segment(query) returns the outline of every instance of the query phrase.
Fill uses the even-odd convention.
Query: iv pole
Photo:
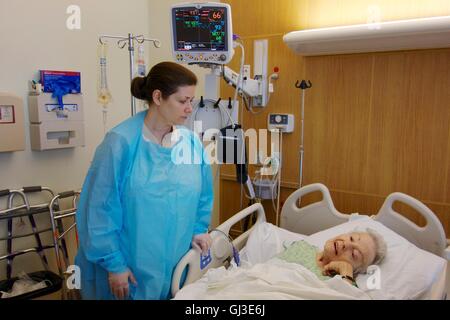
[[[312,87],[312,85],[311,81],[307,80],[302,80],[301,82],[297,81],[295,85],[296,88],[302,90],[301,101],[301,130],[300,153],[299,174],[299,188],[301,188],[303,183],[303,174],[304,152],[304,124],[305,94],[305,90],[306,90]],[[300,206],[301,197],[299,200],[299,204]]]
[[[119,48],[122,49],[128,44],[129,57],[130,69],[130,83],[133,79],[134,73],[134,40],[141,44],[147,41],[148,42],[152,42],[156,48],[160,48],[161,42],[157,39],[148,39],[141,35],[135,36],[130,32],[127,37],[106,35],[101,35],[99,38],[99,43],[104,44],[104,39],[119,39],[117,43]],[[136,105],[135,98],[131,95],[131,116],[134,116],[136,113]]]

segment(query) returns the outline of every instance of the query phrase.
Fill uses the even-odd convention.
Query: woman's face
[[[323,255],[327,261],[345,261],[351,264],[354,270],[357,268],[369,266],[375,258],[376,252],[376,244],[370,235],[365,232],[352,232],[354,233],[343,234],[335,238],[328,240],[325,245]]]
[[[159,105],[158,109],[163,118],[171,125],[181,125],[185,122],[188,117],[192,112],[193,108],[192,103],[194,99],[195,92],[196,86],[192,85],[193,86],[183,86],[179,87],[177,91],[165,99],[164,100],[161,96],[157,104]]]

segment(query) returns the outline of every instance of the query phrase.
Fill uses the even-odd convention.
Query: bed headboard
[[[420,248],[440,256],[445,257],[445,252],[447,245],[447,241],[443,227],[441,223],[434,213],[423,203],[412,197],[402,193],[397,192],[389,195],[382,206],[378,213],[373,219],[380,222],[406,239]],[[410,220],[400,214],[393,209],[393,204],[397,201],[407,205],[412,208],[425,218],[426,222],[426,226],[420,227]]]
[[[421,202],[414,198],[402,193],[396,192],[388,196],[377,215],[373,216],[373,219],[383,224],[420,248],[445,258],[447,259],[447,241],[442,224],[433,212]],[[348,221],[351,215],[341,213],[335,209],[328,189],[324,184],[316,183],[300,188],[290,195],[283,206],[281,214],[281,227],[290,231],[303,234],[308,235],[327,229]],[[396,200],[411,207],[424,217],[427,223],[426,227],[420,227],[394,210],[392,207]],[[301,208],[297,206],[298,201],[301,197],[314,192],[321,192],[324,198],[320,201]]]
[[[330,228],[342,223],[347,222],[350,216],[339,212],[335,208],[328,189],[325,185],[318,183],[305,186],[292,193],[286,200],[281,212],[280,223],[280,227],[296,233],[308,235]],[[300,199],[306,195],[315,192],[320,192],[324,196],[322,200],[304,207],[300,208],[297,205]]]

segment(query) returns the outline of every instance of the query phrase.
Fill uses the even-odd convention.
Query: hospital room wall
[[[300,91],[294,88],[295,80],[310,79],[315,87],[306,92],[304,184],[322,182],[330,188],[336,207],[343,212],[377,213],[387,195],[397,191],[409,194],[424,202],[439,216],[450,238],[450,91],[450,50],[444,49],[315,57],[304,58],[293,53],[282,41],[283,35],[293,30],[349,24],[365,23],[376,4],[382,21],[444,15],[450,15],[450,1],[337,1],[328,0],[300,1],[228,0],[233,9],[234,32],[240,35],[246,45],[246,63],[253,63],[253,39],[269,39],[269,71],[275,66],[280,66],[280,79],[275,82],[275,90],[268,108],[257,117],[245,112],[244,128],[266,128],[267,114],[273,112],[293,113],[296,118],[296,132],[284,136],[284,167],[282,171],[282,202],[298,187],[300,131]],[[240,208],[239,186],[234,181],[234,167],[223,167],[221,175],[221,221]],[[397,208],[403,214],[419,224],[425,223],[418,214],[406,208]],[[263,202],[271,222],[275,221],[270,202]],[[238,51],[232,64],[237,69]],[[231,90],[223,84],[221,90],[226,92]]]
[[[19,0],[14,1],[0,0],[0,91],[13,93],[23,98],[25,113],[25,134],[26,138],[25,151],[6,153],[0,153],[0,189],[12,189],[24,186],[41,185],[50,187],[56,192],[80,189],[96,148],[103,138],[102,109],[97,102],[97,44],[99,34],[126,35],[130,32],[160,39],[162,43],[160,50],[146,44],[147,66],[166,60],[173,61],[170,51],[170,33],[169,6],[181,0],[135,0],[131,2],[99,0],[43,0],[39,1]],[[29,79],[38,79],[38,69],[80,71],[85,110],[85,146],[71,149],[65,149],[40,152],[32,151],[30,146],[27,96]],[[127,49],[120,50],[112,40],[109,50],[108,63],[108,82],[114,100],[109,107],[108,129],[130,117],[129,66]],[[35,270],[41,268],[40,260],[32,254],[15,258],[15,272]],[[66,28],[66,21],[69,16],[65,11],[69,5],[78,5],[81,10],[81,29],[72,31]],[[14,250],[36,245],[34,240],[30,238],[15,240]],[[203,70],[193,69],[200,81],[197,94],[203,94]],[[2,260],[0,264],[0,279],[5,279],[5,264]],[[0,224],[0,238],[6,235],[5,224],[3,220]],[[6,241],[1,241],[0,246],[0,256],[6,252]],[[48,223],[48,216],[40,216],[37,221],[43,225]],[[71,253],[76,252],[72,242]],[[43,236],[49,241],[49,233]],[[6,204],[0,202],[1,209]]]

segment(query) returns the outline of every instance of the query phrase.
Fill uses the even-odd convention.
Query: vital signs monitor
[[[196,64],[200,63],[225,64],[231,60],[234,52],[233,47],[232,21],[230,5],[221,3],[205,2],[207,3],[194,3],[174,5],[171,10],[172,16],[172,42],[174,59],[181,63]]]

